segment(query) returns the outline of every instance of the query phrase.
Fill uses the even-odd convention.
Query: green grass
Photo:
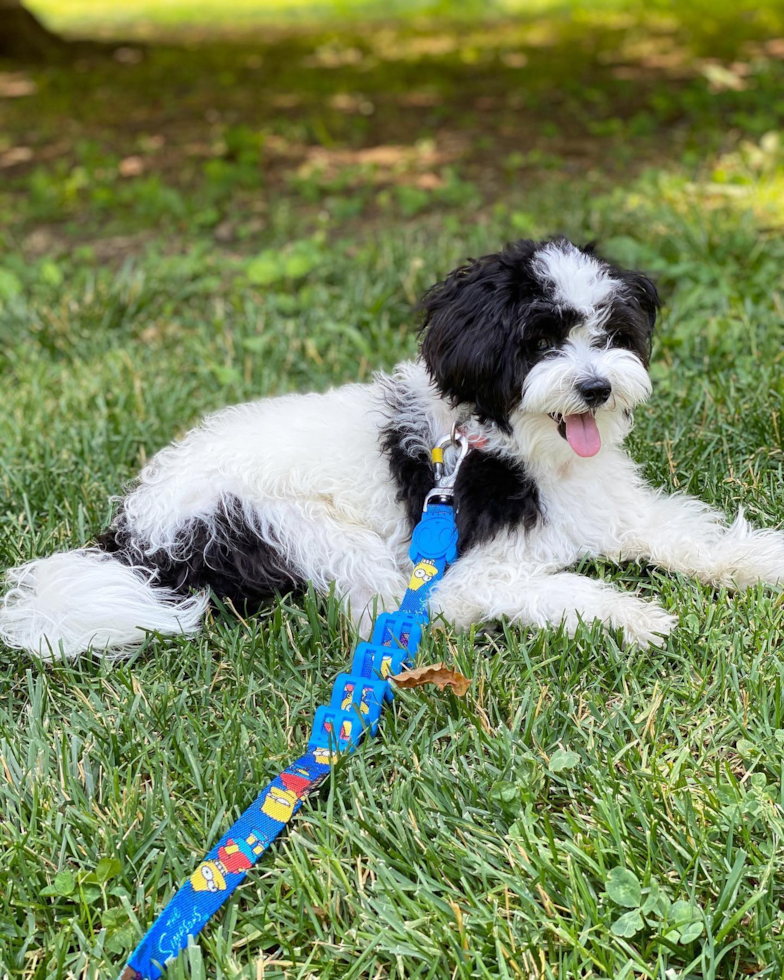
[[[772,526],[783,521],[784,158],[781,48],[768,42],[784,29],[779,8],[713,6],[711,18],[618,2],[530,19],[387,24],[351,23],[176,46],[171,37],[136,64],[98,59],[14,75],[38,90],[4,102],[0,158],[0,371],[0,566],[88,542],[109,520],[110,499],[152,453],[207,411],[242,399],[360,379],[416,351],[416,296],[455,263],[515,237],[565,232],[655,276],[666,302],[653,356],[654,400],[638,416],[630,447],[651,480]],[[204,936],[170,971],[171,977],[318,978],[727,978],[784,976],[784,604],[769,589],[733,596],[652,569],[587,562],[585,572],[659,598],[681,621],[664,650],[641,655],[589,625],[574,638],[509,626],[468,636],[433,633],[419,654],[422,664],[443,658],[474,679],[468,697],[403,691],[375,739],[339,768]],[[279,602],[246,623],[223,610],[194,642],[155,638],[129,663],[41,666],[5,649],[0,659],[0,976],[110,978],[172,892],[262,784],[293,758],[354,641],[332,600]]]

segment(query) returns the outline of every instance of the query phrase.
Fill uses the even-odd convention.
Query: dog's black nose
[[[612,388],[609,382],[601,378],[590,378],[577,385],[577,389],[588,407],[593,408],[599,407],[607,401],[611,393]]]

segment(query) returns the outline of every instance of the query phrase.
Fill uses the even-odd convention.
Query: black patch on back
[[[183,527],[172,550],[174,557],[167,551],[162,550],[149,554],[143,551],[123,513],[119,514],[112,527],[97,539],[99,547],[129,565],[143,566],[156,572],[155,584],[181,593],[209,588],[219,597],[228,597],[238,609],[246,603],[253,608],[275,594],[302,591],[305,584],[301,577],[287,565],[281,553],[259,537],[254,527],[246,519],[239,499],[230,495],[222,497],[211,522],[195,519]]]
[[[455,485],[456,522],[459,534],[458,547],[461,554],[491,539],[501,531],[521,527],[526,531],[531,531],[542,517],[538,487],[522,466],[474,448],[467,456],[458,473]]]

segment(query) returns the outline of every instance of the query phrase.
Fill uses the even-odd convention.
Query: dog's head
[[[535,429],[540,437],[550,434],[580,456],[594,456],[605,442],[624,438],[633,408],[651,393],[647,368],[653,329],[659,304],[655,285],[642,274],[622,270],[600,259],[590,248],[581,249],[562,238],[547,242],[519,241],[459,268],[424,295],[425,316],[422,355],[432,379],[442,394],[456,403],[468,403],[481,422],[492,421],[507,433],[521,426]]]

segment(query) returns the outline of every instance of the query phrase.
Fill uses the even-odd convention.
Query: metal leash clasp
[[[434,487],[428,492],[424,503],[423,512],[427,511],[429,502],[451,503],[454,493],[454,486],[458,472],[469,451],[470,447],[468,438],[455,423],[450,434],[441,438],[432,449],[431,453],[436,481]],[[458,456],[451,470],[447,473],[444,461],[444,450],[454,446],[458,451]]]

